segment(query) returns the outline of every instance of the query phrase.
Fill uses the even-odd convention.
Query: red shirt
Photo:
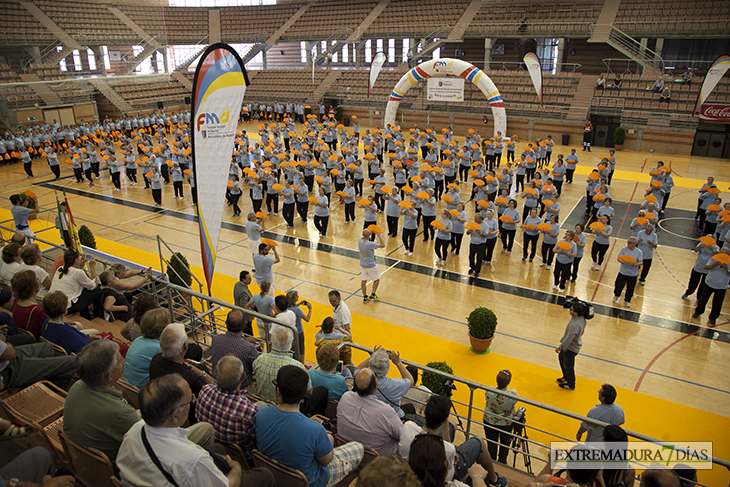
[[[13,308],[13,318],[18,328],[26,330],[32,333],[37,340],[39,339],[41,328],[47,317],[40,305],[35,304],[30,306],[21,306],[16,302]]]

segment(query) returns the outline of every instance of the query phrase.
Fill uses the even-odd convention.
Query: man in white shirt
[[[123,483],[127,486],[139,486],[204,485],[214,487],[237,487],[241,485],[242,473],[240,464],[232,460],[229,456],[221,457],[222,463],[227,463],[229,470],[225,475],[219,468],[209,452],[187,439],[187,430],[180,427],[187,420],[189,409],[195,400],[188,384],[179,374],[169,374],[153,380],[146,384],[139,394],[140,410],[143,420],[132,426],[125,436],[117,457],[117,462]],[[273,475],[269,483],[264,485],[274,485]]]
[[[351,314],[349,308],[341,299],[339,291],[335,290],[331,290],[328,295],[329,301],[333,308],[333,319],[336,327],[342,328],[349,333],[351,333]]]

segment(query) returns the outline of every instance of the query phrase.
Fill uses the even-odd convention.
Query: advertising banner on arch
[[[711,66],[706,75],[702,86],[700,90],[693,115],[697,114],[702,106],[730,66],[730,55],[723,55],[716,59]]]
[[[464,102],[464,78],[427,78],[427,100],[432,101],[459,102]]]
[[[525,55],[523,59],[526,65],[537,94],[540,104],[543,104],[543,96],[542,85],[543,83],[541,65],[538,57],[534,53],[530,52]]]
[[[208,47],[201,57],[196,70],[193,85],[191,110],[193,167],[198,198],[197,211],[200,235],[202,261],[209,294],[211,290],[217,248],[220,232],[229,170],[239,116],[248,80],[242,60],[235,50],[226,44],[218,43]]]

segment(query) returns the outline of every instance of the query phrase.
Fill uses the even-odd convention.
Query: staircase
[[[411,55],[411,62],[414,64],[418,64],[418,60],[431,54],[436,49],[448,41],[448,37],[451,26],[445,25],[435,30],[426,37],[423,40],[421,51],[416,52],[417,44],[410,49]]]
[[[347,38],[346,42],[354,42],[359,41],[367,30],[372,24],[375,20],[389,4],[391,0],[381,0],[376,6],[361,23],[355,31]]]
[[[103,96],[123,114],[130,113],[134,111],[133,107],[116,93],[111,86],[109,86],[107,82],[100,78],[89,78],[88,80]]]
[[[82,46],[72,37],[63,31],[60,26],[51,19],[38,7],[33,2],[22,1],[18,3],[25,8],[30,13],[47,29],[59,38],[61,42],[59,45],[63,45],[63,49],[57,52],[55,46],[51,46],[51,49],[46,49],[41,58],[41,63],[57,64],[62,59],[71,54],[72,51],[76,49],[85,51],[86,47]]]
[[[143,51],[138,54],[131,59],[126,60],[122,73],[123,75],[130,74],[143,62],[154,53],[158,50],[159,43],[153,43],[148,41],[145,46]]]
[[[306,103],[312,105],[318,103],[321,99],[325,93],[334,83],[337,79],[340,73],[337,69],[329,72],[325,78],[319,85],[312,94],[308,96]]]
[[[140,36],[141,42],[140,44],[146,48],[125,66],[123,74],[129,74],[148,57],[158,50],[163,50],[166,48],[156,40],[156,36],[151,36],[135,22],[118,8],[111,6],[105,6],[108,10],[126,25],[134,32]]]
[[[664,62],[660,55],[647,48],[630,36],[612,25],[615,19],[620,6],[621,0],[606,0],[603,5],[601,12],[597,20],[591,36],[588,40],[589,43],[606,43],[629,58],[635,61],[645,68],[659,75],[663,75],[664,67]]]
[[[282,26],[263,42],[258,43],[251,47],[247,53],[242,58],[243,64],[245,65],[261,52],[269,50],[272,46],[276,44],[281,36],[304,14],[309,7],[309,4],[305,4],[286,21]]]
[[[473,0],[466,9],[456,24],[447,38],[450,41],[459,42],[463,40],[464,33],[471,23],[478,12],[482,5],[482,0]]]
[[[198,44],[200,48],[193,52],[176,65],[175,71],[186,71],[190,64],[202,54],[208,46],[208,36],[204,40],[199,42]]]
[[[62,104],[60,99],[53,91],[49,85],[45,83],[41,84],[42,80],[35,74],[19,74],[20,77],[23,82],[30,83],[29,86],[43,101],[46,106],[56,106]]]
[[[172,77],[185,87],[188,91],[192,92],[193,86],[192,82],[184,75],[181,72],[175,71],[171,73]]]
[[[594,77],[586,75],[582,75],[579,82],[569,110],[566,116],[566,120],[571,121],[585,121],[589,114],[589,109],[595,89],[595,81]]]

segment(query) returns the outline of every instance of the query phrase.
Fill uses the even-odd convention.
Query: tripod
[[[529,449],[528,435],[525,426],[525,419],[523,414],[521,423],[514,422],[513,435],[509,446],[514,449],[513,468],[515,467],[517,457],[519,453],[514,450],[519,450],[522,452],[524,464],[526,469],[529,474],[532,474],[531,461]]]
[[[454,390],[456,390],[456,386],[451,379],[447,379],[444,384],[442,391],[442,394],[446,396],[451,399]],[[462,431],[465,431],[461,419],[456,410],[455,406],[452,400],[451,406],[458,423],[459,427]],[[450,439],[453,441],[453,438]]]

